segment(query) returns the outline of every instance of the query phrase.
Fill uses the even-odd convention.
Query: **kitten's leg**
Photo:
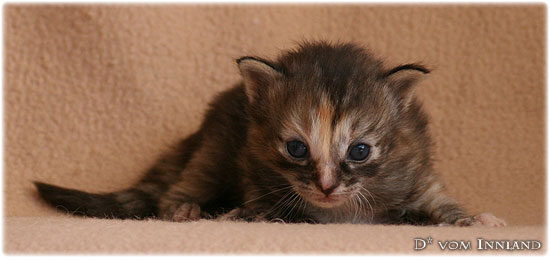
[[[190,220],[196,220],[200,219],[200,214],[201,210],[199,205],[193,202],[186,202],[178,206],[178,208],[171,214],[170,218],[173,222],[174,221],[180,222]]]
[[[496,217],[490,213],[484,213],[473,216],[468,216],[468,217],[457,220],[454,224],[442,223],[437,224],[437,226],[450,226],[454,225],[459,226],[480,226],[499,227],[503,227],[507,225],[505,221]]]
[[[245,207],[239,207],[217,217],[216,220],[221,221],[234,221],[243,220],[248,221],[261,222],[268,221],[265,216],[265,214],[255,212]]]
[[[490,213],[481,213],[483,214],[476,215],[473,217],[474,221],[473,225],[479,225],[495,227],[501,227],[506,226],[506,222],[503,220],[496,217]]]
[[[202,185],[198,180],[192,180],[188,177],[182,177],[183,180],[171,186],[169,190],[161,197],[159,204],[159,215],[162,220],[182,222],[189,220],[196,220],[200,219],[201,209],[199,204],[205,202],[204,197],[208,195],[207,191],[211,187],[205,186],[204,190],[197,189]],[[182,173],[186,173],[189,171],[185,171]]]
[[[212,196],[215,191],[214,187],[197,178],[198,177],[193,178],[190,176],[182,176],[182,180],[171,186],[169,190],[161,197],[159,204],[159,215],[162,220],[174,221],[181,222],[191,220],[197,220],[201,218],[201,209],[200,205],[207,202]],[[184,174],[191,171],[183,171]]]
[[[241,219],[242,208],[236,208],[226,213],[221,215],[216,218],[217,221],[232,221]]]
[[[497,227],[501,227],[506,226],[506,222],[503,220],[496,217],[490,213],[484,213],[473,216],[471,216],[461,219],[457,220],[454,224],[460,226],[482,226]]]
[[[201,209],[200,205],[205,203],[214,198],[220,183],[216,181],[216,176],[212,174],[213,169],[211,163],[207,163],[202,160],[197,158],[193,158],[179,177],[177,182],[171,185],[169,189],[161,196],[159,203],[159,217],[164,220],[180,222],[190,220],[197,220],[201,218]],[[194,157],[203,157],[200,149]]]
[[[445,225],[446,224],[460,226],[468,226],[472,225],[474,221],[458,204],[455,200],[442,193],[437,196],[434,196],[432,200],[425,206],[425,210],[432,222]]]
[[[453,199],[447,196],[443,191],[443,187],[439,183],[435,182],[427,189],[413,205],[417,207],[426,214],[427,214],[432,222],[441,226],[447,225],[464,226],[469,226],[480,225],[498,227],[506,225],[504,221],[497,218],[490,214],[486,213],[474,216],[469,216],[459,204]]]

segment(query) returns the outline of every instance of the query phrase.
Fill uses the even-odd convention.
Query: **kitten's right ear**
[[[413,97],[416,83],[422,78],[422,75],[430,73],[430,70],[423,66],[419,64],[406,64],[395,67],[391,69],[385,73],[385,77],[389,79],[390,83],[392,89],[397,92],[402,99],[405,106],[408,106],[410,102]]]
[[[254,99],[258,97],[259,93],[264,90],[271,84],[273,84],[278,77],[282,76],[282,74],[270,64],[266,61],[258,58],[252,57],[243,57],[236,60],[243,79],[244,84],[246,93],[250,102],[253,102]]]

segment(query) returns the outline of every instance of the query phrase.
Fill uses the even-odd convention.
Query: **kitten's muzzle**
[[[317,206],[324,208],[331,208],[337,206],[341,204],[347,199],[349,195],[341,191],[340,183],[338,183],[323,187],[323,184],[315,183],[316,186],[314,190],[309,192],[310,193],[305,194],[306,199],[308,199]]]
[[[318,181],[315,182],[318,189],[328,197],[331,193],[333,193],[335,189],[339,186],[339,183],[325,184],[322,183]]]
[[[327,195],[318,193],[313,195],[308,198],[312,201],[311,202],[317,206],[324,208],[331,208],[337,206],[338,206],[344,202],[347,198],[346,197],[336,193],[331,194]]]

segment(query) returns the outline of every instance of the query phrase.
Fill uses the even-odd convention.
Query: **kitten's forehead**
[[[303,98],[297,105],[289,108],[290,112],[286,116],[282,130],[283,137],[287,139],[296,138],[300,138],[308,143],[311,152],[312,158],[320,162],[327,161],[334,158],[333,155],[341,156],[345,155],[350,144],[356,141],[364,142],[370,144],[375,144],[379,137],[372,132],[376,122],[359,109],[349,110],[338,108],[337,103],[334,103],[327,94],[321,94],[314,99]]]
[[[312,158],[320,162],[345,155],[350,145],[354,143],[367,143],[371,145],[376,144],[381,137],[384,121],[390,120],[392,115],[390,111],[394,109],[391,95],[387,91],[381,76],[381,63],[370,55],[366,50],[348,44],[338,45],[328,45],[324,44],[314,45],[305,44],[299,51],[292,51],[280,58],[278,64],[283,70],[285,75],[279,85],[273,89],[279,97],[274,97],[273,103],[277,103],[277,108],[272,109],[273,115],[279,117],[283,115],[281,120],[283,127],[281,131],[285,139],[298,138],[308,143]]]
[[[330,102],[327,96],[323,95],[320,99],[319,105],[317,107],[310,109],[310,119],[307,125],[309,133],[310,142],[312,150],[312,154],[313,158],[320,159],[330,156],[330,152],[332,143],[332,133],[333,121],[335,113],[334,106]]]

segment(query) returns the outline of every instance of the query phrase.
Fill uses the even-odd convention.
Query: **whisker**
[[[292,197],[286,202],[284,206],[286,208],[282,211],[281,216],[283,212],[285,214],[282,217],[283,219],[290,215],[292,211],[292,207],[289,205],[293,205],[292,204],[298,195],[295,193],[293,193]],[[288,213],[287,211],[288,209]]]
[[[292,185],[291,185],[278,189],[275,190],[260,196],[260,197],[255,198],[251,200],[249,200],[243,203],[243,205],[246,204],[251,203],[249,202],[255,201],[264,197],[271,194],[284,190],[288,189],[292,187]]]
[[[365,188],[361,186],[361,188],[367,192],[367,194],[369,194],[375,203],[376,206],[376,199],[374,197],[375,194],[371,193],[370,191]],[[381,200],[381,204],[383,205],[386,212],[388,211],[388,209],[386,205],[383,201],[384,200]]]
[[[298,214],[299,206],[301,203],[302,198],[301,198],[298,193],[297,196],[296,201],[295,201],[292,209],[290,210],[294,211],[293,213],[293,217],[291,218],[295,219]]]
[[[294,197],[290,203],[291,206],[289,212],[288,216],[292,215],[293,213],[293,217],[291,218],[296,218],[294,217],[298,214],[295,213],[296,209],[295,209],[297,204],[300,199],[300,198],[299,194],[296,194],[295,199]]]
[[[274,211],[281,205],[285,202],[287,201],[284,199],[288,198],[286,197],[293,193],[292,191],[289,191],[281,198],[266,212],[264,213],[267,215],[271,214]],[[284,200],[286,201],[283,201]]]
[[[359,205],[360,205],[361,214],[363,214],[365,211],[364,205],[362,199],[361,200],[360,196],[358,196]],[[360,192],[359,193],[360,195]]]
[[[302,214],[304,214],[306,210],[307,206],[307,205],[306,201],[302,198],[300,198],[301,201],[303,205],[302,206]]]
[[[377,204],[375,199],[374,197],[369,190],[368,190],[362,186],[361,187],[372,199],[375,205]]]
[[[357,195],[354,195],[353,198],[353,205],[355,209],[355,213],[353,215],[353,219],[352,221],[354,224],[356,220],[357,222],[357,214],[359,211],[357,203],[358,198],[357,200],[356,196],[357,198]]]
[[[347,203],[348,208],[349,212],[350,215],[353,211],[352,208],[352,204],[351,206],[353,199],[354,198],[350,198]]]
[[[362,192],[359,191],[358,193],[364,198],[370,208],[371,212],[371,221],[370,219],[371,223],[374,219],[374,210],[368,199],[367,200],[366,196],[364,196]]]

